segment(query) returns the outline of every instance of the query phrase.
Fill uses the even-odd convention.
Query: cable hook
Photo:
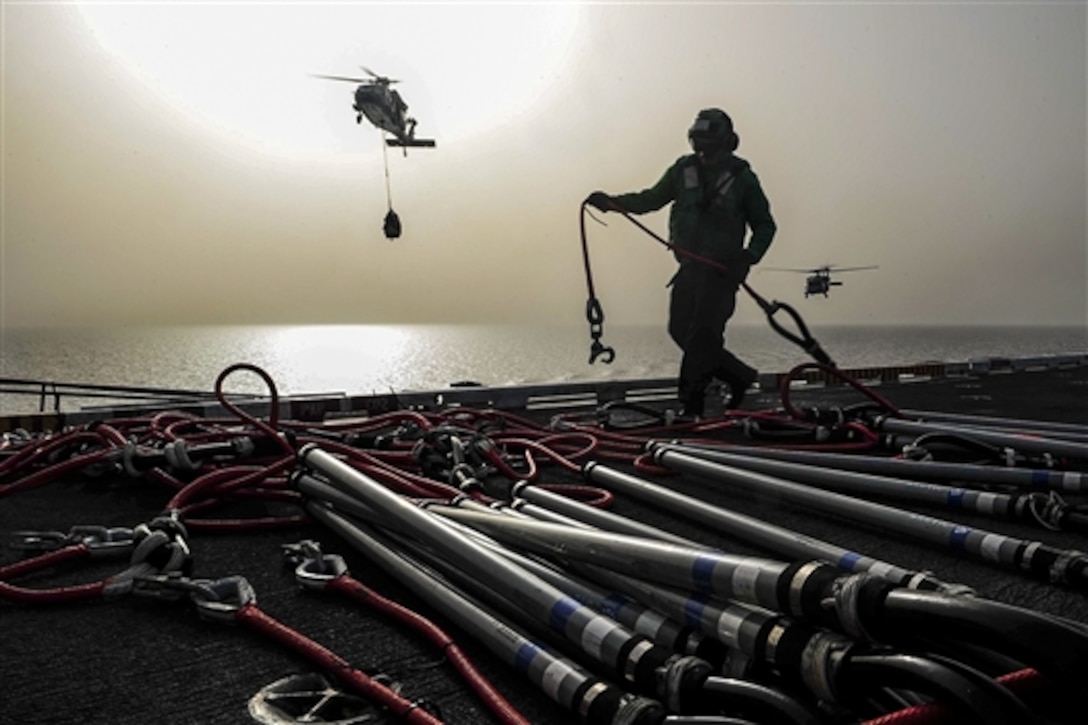
[[[615,357],[614,348],[601,344],[600,339],[603,334],[604,313],[599,300],[595,297],[591,297],[587,300],[586,309],[586,316],[591,338],[591,349],[588,364],[593,364],[600,357],[605,364],[611,364]]]

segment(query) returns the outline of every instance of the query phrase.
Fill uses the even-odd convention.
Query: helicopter
[[[408,147],[435,147],[436,143],[433,139],[415,139],[416,120],[406,115],[408,107],[396,90],[390,87],[399,81],[377,74],[365,67],[360,66],[362,70],[368,74],[371,78],[359,78],[314,74],[317,78],[358,83],[354,93],[353,108],[356,112],[356,122],[360,125],[364,117],[377,128],[393,136],[385,140],[388,146],[403,147],[406,151]]]
[[[812,295],[821,294],[826,298],[832,286],[842,286],[842,282],[831,278],[831,273],[877,269],[876,265],[853,267],[836,267],[832,265],[824,265],[818,268],[810,269],[782,268],[769,268],[775,271],[784,271],[799,272],[808,274],[805,285],[805,297]]]
[[[397,91],[390,87],[398,81],[375,73],[366,67],[360,66],[371,78],[360,78],[314,74],[318,78],[356,83],[353,108],[356,112],[356,123],[361,124],[364,117],[384,134],[391,134],[393,138],[385,137],[386,146],[402,147],[406,156],[408,147],[434,147],[437,143],[432,139],[416,139],[415,134],[416,120],[406,115],[408,107]],[[383,231],[387,239],[392,240],[399,238],[402,232],[400,218],[393,209],[389,184],[389,172],[388,159],[383,145],[383,156],[385,164],[386,188],[388,210],[383,222]]]

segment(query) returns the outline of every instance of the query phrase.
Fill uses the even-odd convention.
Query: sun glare
[[[577,26],[578,7],[566,3],[505,6],[492,4],[174,4],[170,3],[80,4],[79,8],[96,40],[185,117],[205,124],[248,145],[275,154],[333,153],[358,147],[360,132],[378,132],[365,124],[358,128],[351,107],[352,85],[313,78],[312,73],[365,77],[360,65],[401,81],[398,87],[422,133],[448,138],[491,132],[542,96],[569,59]]]

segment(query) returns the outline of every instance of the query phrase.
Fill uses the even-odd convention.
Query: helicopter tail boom
[[[386,141],[387,145],[393,147],[435,147],[437,142],[433,139],[408,139],[388,138]]]

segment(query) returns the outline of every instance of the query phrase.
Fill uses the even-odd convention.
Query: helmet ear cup
[[[726,148],[731,152],[734,152],[739,146],[739,136],[735,132],[731,132],[730,137],[726,144]]]

